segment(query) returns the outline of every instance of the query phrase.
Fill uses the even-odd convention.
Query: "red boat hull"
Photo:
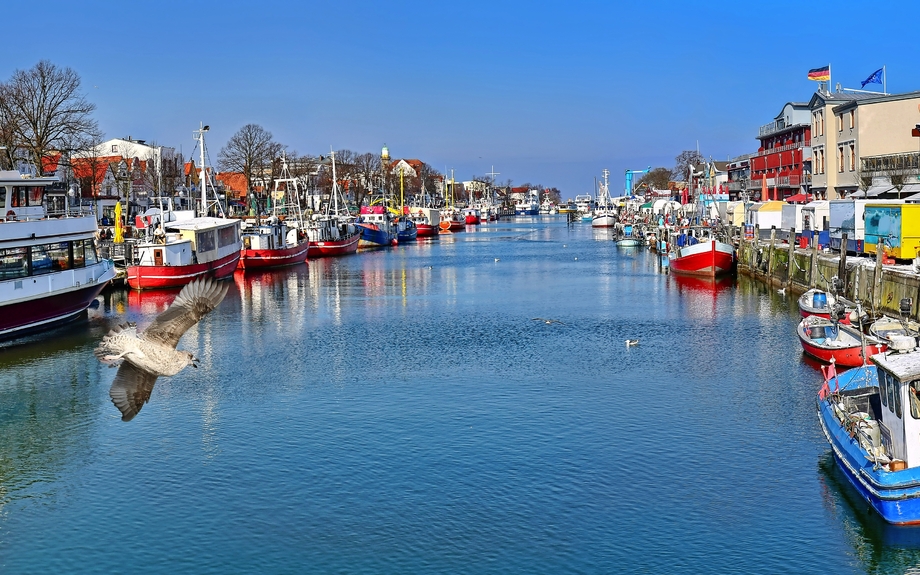
[[[139,290],[148,289],[160,289],[181,287],[200,277],[207,276],[217,278],[224,278],[232,274],[237,267],[241,255],[239,251],[222,258],[208,263],[179,266],[128,266],[126,280],[130,288]]]
[[[449,223],[449,230],[452,232],[456,232],[465,230],[465,222],[452,220]]]
[[[304,241],[303,243],[286,248],[278,249],[243,249],[238,264],[238,269],[264,269],[294,265],[304,263],[308,257],[309,243]]]
[[[481,223],[481,219],[479,216],[471,215],[466,215],[465,218],[465,224],[470,225],[478,225]]]
[[[108,280],[65,292],[52,295],[43,295],[34,299],[7,304],[0,307],[0,340],[19,336],[29,332],[35,331],[74,319],[88,308],[90,304],[99,294],[108,283]]]
[[[726,246],[714,240],[710,240],[690,247],[681,248],[678,256],[669,260],[669,267],[672,272],[679,274],[712,278],[731,273],[734,263],[733,252],[726,249],[719,249],[719,246]]]
[[[356,253],[357,251],[360,238],[360,232],[344,239],[333,241],[325,241],[309,242],[311,257],[330,257],[339,256]]]
[[[866,363],[862,355],[862,347],[860,342],[850,346],[836,347],[825,346],[815,342],[810,338],[800,324],[797,331],[804,353],[820,361],[827,363],[834,363],[842,367],[857,367]],[[870,356],[887,350],[887,344],[866,342],[866,355]]]
[[[417,230],[417,237],[430,237],[438,235],[438,230],[436,227],[429,224],[416,224]]]

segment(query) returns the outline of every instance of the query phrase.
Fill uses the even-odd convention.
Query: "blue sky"
[[[818,85],[806,79],[807,69],[832,64],[832,83],[854,88],[877,68],[887,65],[889,93],[920,90],[918,54],[920,2],[886,1],[873,8],[859,2],[678,2],[659,0],[625,3],[609,1],[352,1],[168,2],[69,2],[42,9],[43,23],[25,8],[6,27],[0,79],[7,80],[16,69],[29,69],[42,58],[77,71],[106,137],[134,137],[192,152],[192,133],[202,121],[211,126],[208,143],[212,161],[230,136],[248,122],[261,125],[292,151],[321,155],[332,148],[376,153],[386,142],[393,157],[417,157],[443,171],[453,168],[458,181],[487,173],[494,164],[498,180],[558,187],[566,198],[590,191],[604,168],[611,170],[611,192],[622,190],[624,170],[674,165],[674,157],[688,148],[720,160],[755,151],[758,126],[771,122],[786,101],[807,101]],[[920,122],[920,113],[905,126]]]

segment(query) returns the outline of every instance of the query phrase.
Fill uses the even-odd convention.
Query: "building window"
[[[856,165],[855,144],[851,143],[849,146],[849,171],[855,171]]]
[[[819,119],[820,123],[819,130],[819,135],[822,136],[824,135],[824,130],[825,126],[824,119],[824,115],[823,110],[819,112]]]
[[[843,116],[841,115],[836,115],[835,113],[835,117],[837,122],[837,126],[838,132],[842,132],[844,123],[843,120]]]
[[[850,129],[855,128],[855,110],[851,110],[849,113],[849,125]]]
[[[845,158],[843,145],[838,148],[838,172],[841,173],[844,171],[844,166]]]
[[[118,146],[115,144],[114,143],[111,147],[111,152],[113,153],[117,153],[118,151]]]

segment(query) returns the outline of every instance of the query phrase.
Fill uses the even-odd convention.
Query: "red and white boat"
[[[115,275],[114,262],[98,257],[94,239],[97,229],[96,219],[92,214],[82,215],[78,207],[71,211],[66,194],[60,193],[54,197],[47,188],[57,182],[57,178],[28,177],[15,170],[0,172],[0,214],[6,214],[0,218],[0,339],[8,339],[50,327],[75,318],[84,312]]]
[[[831,309],[838,302],[834,295],[818,289],[810,289],[799,297],[798,302],[801,317],[816,316],[826,318],[830,318]]]
[[[333,187],[330,202],[326,204],[324,214],[315,214],[307,221],[303,230],[306,234],[310,245],[310,256],[315,257],[334,257],[356,253],[360,243],[361,232],[348,211],[347,204],[338,187],[336,174],[335,153],[330,151],[333,174]]]
[[[126,280],[130,288],[141,290],[181,287],[202,276],[221,278],[230,276],[238,266],[242,248],[239,220],[211,216],[193,217],[193,212],[177,212],[170,209],[159,214],[156,226],[148,226],[145,240],[133,245],[131,250],[126,249]],[[200,214],[215,212],[222,215],[223,209],[210,179],[211,175],[205,165],[205,153],[204,133],[209,129],[203,126],[197,132],[201,154],[201,169],[199,177],[201,183]],[[215,199],[209,202],[207,194],[210,187]]]
[[[469,207],[464,209],[464,219],[466,225],[479,225],[481,222],[481,213],[479,209],[474,207]]]
[[[239,269],[263,269],[288,266],[304,263],[308,257],[309,243],[305,233],[299,229],[302,218],[299,201],[299,181],[290,175],[285,156],[281,157],[282,166],[280,177],[274,181],[274,189],[271,195],[273,202],[273,216],[266,221],[253,226],[243,225],[242,237],[243,247],[238,266]],[[293,224],[289,225],[278,216],[282,214],[290,218]]]
[[[263,269],[288,266],[305,263],[308,257],[309,243],[304,233],[295,228],[290,228],[283,222],[273,217],[270,222],[242,230],[243,246],[238,265],[238,269]]]
[[[832,362],[845,367],[855,367],[863,365],[868,357],[887,350],[888,344],[870,335],[863,335],[854,327],[846,324],[836,323],[828,319],[817,316],[809,316],[801,320],[796,329],[804,352],[808,355],[826,363]],[[866,357],[862,354],[863,338],[865,339]]]
[[[673,273],[706,277],[716,277],[733,272],[735,264],[734,247],[730,245],[712,238],[704,238],[690,245],[676,247],[669,257],[669,267]],[[697,239],[693,237],[690,241]]]
[[[437,237],[439,232],[438,223],[440,220],[440,215],[439,210],[432,208],[411,208],[409,216],[414,223],[417,229],[417,237]]]
[[[463,215],[457,210],[452,208],[441,210],[441,219],[439,225],[441,233],[449,232],[454,233],[465,230],[466,223]]]
[[[133,246],[131,259],[126,267],[126,281],[131,289],[159,289],[180,287],[200,277],[206,276],[221,278],[230,276],[237,267],[241,256],[240,221],[231,219],[208,217],[200,217],[162,223],[162,231],[149,240],[137,243]]]

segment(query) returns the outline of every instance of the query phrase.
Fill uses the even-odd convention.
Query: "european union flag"
[[[861,87],[865,87],[867,84],[872,83],[882,84],[882,77],[883,69],[878,69],[869,76],[866,80],[861,83]]]

